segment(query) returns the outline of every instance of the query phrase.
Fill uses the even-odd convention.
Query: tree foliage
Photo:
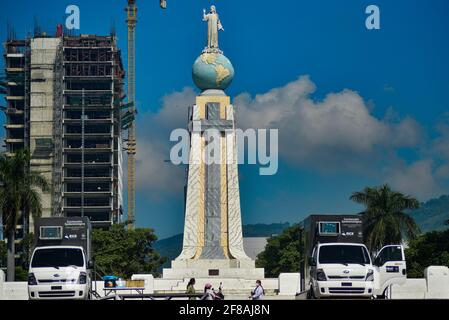
[[[92,243],[93,247],[93,258],[100,271],[106,274],[119,276],[126,279],[130,279],[133,274],[150,273],[156,273],[158,268],[166,261],[152,248],[157,238],[152,229],[142,229],[128,230],[125,223],[112,226],[110,230],[102,230],[98,229],[93,231]]]
[[[27,281],[28,277],[28,272],[27,265],[30,261],[32,251],[33,235],[32,233],[25,236],[23,240],[20,241],[19,246],[20,250],[19,263],[15,268],[15,281]],[[7,246],[5,241],[0,241],[0,269],[6,269],[7,265]]]
[[[414,198],[395,191],[392,191],[388,185],[382,185],[384,186],[372,188],[368,187],[361,192],[354,192],[350,199],[366,206],[363,216],[363,230],[365,243],[371,251],[377,251],[385,245],[401,243],[404,238],[413,239],[419,234],[419,228],[414,219],[404,212],[404,210],[411,209],[415,209],[419,207],[419,202]]]
[[[405,253],[406,255],[408,273],[408,277],[413,278],[423,278],[425,268],[432,265],[449,266],[449,230],[444,231],[435,231],[424,234],[409,242],[409,246]]]
[[[15,277],[15,234],[18,222],[22,214],[30,212],[35,217],[39,217],[42,212],[41,196],[40,189],[44,192],[49,191],[49,185],[45,178],[39,173],[29,170],[30,154],[28,150],[20,150],[15,153],[13,157],[8,157],[2,154],[0,156],[0,209],[3,221],[5,234],[8,240],[8,260],[7,264],[8,270],[8,280],[13,281]]]
[[[256,262],[256,266],[265,268],[266,276],[275,278],[279,276],[280,273],[299,272],[300,266],[303,256],[301,248],[302,230],[299,225],[294,225],[288,228],[280,235],[269,238],[267,245],[264,251],[258,255]]]

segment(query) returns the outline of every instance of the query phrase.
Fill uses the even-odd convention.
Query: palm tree
[[[411,239],[416,238],[420,231],[418,226],[412,217],[405,213],[404,210],[418,208],[420,205],[417,199],[403,194],[399,192],[392,191],[388,185],[382,185],[384,186],[372,188],[368,187],[361,192],[357,192],[353,193],[350,199],[367,207],[363,213],[363,229],[365,242],[371,251],[377,251],[385,245],[392,244],[400,244],[404,237]]]
[[[0,155],[0,210],[3,216],[4,231],[8,241],[7,258],[7,277],[8,281],[14,281],[15,277],[15,234],[18,221],[21,216],[21,212],[31,212],[34,218],[40,216],[42,212],[41,197],[38,188],[45,192],[50,188],[45,178],[39,173],[30,171],[28,167],[30,160],[30,155],[29,151],[23,150],[18,152],[12,157],[7,157],[4,155]]]

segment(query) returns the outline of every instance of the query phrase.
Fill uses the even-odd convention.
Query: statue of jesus
[[[203,11],[203,21],[209,22],[208,23],[208,44],[207,48],[213,49],[212,48],[218,49],[219,48],[218,43],[218,31],[223,30],[221,31],[225,31],[219,19],[219,17],[216,11],[216,7],[212,4],[210,11],[210,13],[206,14],[206,10],[204,8]]]

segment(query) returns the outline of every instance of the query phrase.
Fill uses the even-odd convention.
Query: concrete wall
[[[53,158],[54,154],[52,149],[41,154],[36,149],[36,139],[48,139],[53,142],[53,126],[54,92],[54,73],[56,56],[61,40],[60,38],[37,38],[31,40],[31,75],[30,96],[30,141],[31,163],[31,170],[39,172],[46,178],[48,183],[52,186]],[[52,197],[51,192],[41,193],[42,201],[42,216],[47,217],[51,216],[52,208]],[[32,219],[30,219],[30,231],[34,232]]]
[[[3,295],[2,300],[28,300],[27,282],[5,282],[3,285]]]
[[[404,285],[393,285],[390,290],[390,295],[391,299],[449,299],[449,268],[444,266],[431,266],[424,270],[424,278],[420,279],[408,279]]]
[[[300,273],[281,273],[278,280],[279,295],[286,296],[292,295],[293,296],[300,292],[300,289],[301,277]]]
[[[391,299],[449,299],[449,268],[442,266],[431,266],[425,270],[425,278],[419,279],[408,279],[404,285],[392,285],[390,293]],[[262,279],[264,287],[268,290],[273,290],[276,286],[279,290],[279,294],[278,298],[285,299],[292,297],[297,293],[297,284],[300,278],[299,274],[285,273],[280,275],[279,279]],[[5,282],[5,277],[4,272],[0,269],[0,300],[28,300],[27,286],[27,282]],[[152,275],[133,275],[132,280],[145,280],[145,293],[152,293],[156,291],[170,291],[175,287],[180,286],[184,291],[185,285],[184,281],[158,279],[154,279]],[[96,281],[97,288],[96,289],[100,296],[104,296],[103,285],[103,281]],[[225,284],[225,289],[234,291],[230,282],[227,287]],[[245,286],[245,292],[252,288],[252,283],[248,283],[248,287]],[[198,288],[202,287],[201,279],[198,279]],[[266,299],[277,298],[274,296]]]
[[[427,293],[426,298],[433,299],[449,299],[449,268],[444,266],[431,266],[426,268],[424,272],[425,279],[427,280]]]
[[[402,285],[393,285],[390,289],[390,295],[391,299],[425,299],[427,291],[427,284],[426,279],[422,278],[423,279],[407,279],[406,283]]]
[[[6,278],[5,275],[4,271],[0,269],[0,300],[3,300],[4,284]]]

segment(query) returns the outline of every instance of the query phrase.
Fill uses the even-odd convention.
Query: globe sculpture
[[[204,52],[198,57],[193,66],[193,80],[196,86],[201,90],[216,89],[225,90],[232,82],[234,75],[234,69],[229,59],[221,53],[211,52]]]

